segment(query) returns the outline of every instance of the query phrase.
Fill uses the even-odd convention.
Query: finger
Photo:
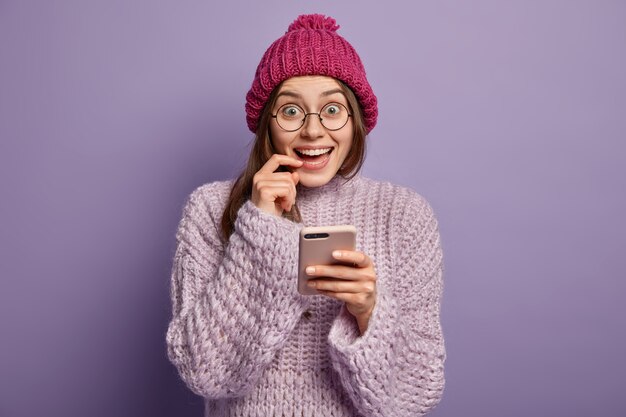
[[[256,182],[263,181],[276,181],[278,180],[287,182],[292,183],[294,182],[293,176],[291,172],[285,172],[279,171],[271,173],[262,173],[259,171],[255,176]]]
[[[327,291],[337,293],[361,293],[370,294],[375,291],[375,285],[371,282],[356,281],[336,280],[316,279],[314,280],[308,280],[307,285],[311,288],[313,288],[319,291]]]
[[[261,195],[265,196],[282,197],[286,197],[290,195],[292,191],[293,185],[288,183],[267,182],[258,188]]]
[[[299,173],[297,172],[292,172],[291,174],[294,185],[294,186],[298,184],[300,179],[299,177]]]
[[[257,172],[253,178],[253,190],[261,191],[262,187],[271,186],[281,185],[288,186],[293,188],[294,196],[295,200],[296,186],[292,173],[286,172],[279,172],[267,174],[264,174]]]
[[[259,189],[259,194],[262,201],[280,203],[282,207],[283,201],[281,200],[285,200],[285,202],[289,202],[293,199],[291,187],[287,185],[274,185],[270,184],[266,185]]]
[[[288,192],[282,199],[283,202],[282,207],[284,210],[290,212],[292,207],[295,203],[296,197],[296,189],[294,184],[289,179],[288,186]]]
[[[262,195],[263,188],[269,188],[280,190],[280,195],[276,196],[283,198],[288,204],[288,206],[283,207],[285,210],[290,211],[293,204],[295,204],[296,196],[297,193],[295,184],[292,181],[290,175],[289,179],[283,181],[267,180],[263,180],[257,183],[257,188]]]
[[[273,154],[267,162],[263,166],[258,172],[261,173],[272,173],[276,171],[281,165],[287,166],[300,167],[304,162],[293,157],[281,154]]]
[[[364,268],[372,265],[372,261],[368,256],[363,253],[358,251],[342,250],[337,250],[332,253],[334,258],[343,262],[351,263],[358,267]]]
[[[296,190],[296,186],[293,182],[293,177],[288,172],[286,176],[274,176],[274,174],[258,177],[253,185],[259,190],[264,187],[286,187],[293,188],[294,192]]]
[[[375,280],[375,276],[371,268],[365,269],[344,265],[315,265],[311,266],[308,266],[305,271],[308,276],[315,277],[328,277],[347,280]]]
[[[343,292],[337,292],[322,290],[318,290],[318,292],[322,295],[330,297],[337,300],[342,301],[349,305],[355,303],[356,301],[355,297],[355,293]]]

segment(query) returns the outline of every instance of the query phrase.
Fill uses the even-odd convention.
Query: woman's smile
[[[303,165],[299,169],[316,170],[322,170],[328,163],[334,150],[334,146],[304,146],[300,147],[294,148],[295,156],[298,159],[303,161]]]

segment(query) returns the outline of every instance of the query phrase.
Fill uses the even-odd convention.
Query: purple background
[[[380,122],[371,135],[365,175],[410,186],[428,198],[438,215],[443,239],[446,271],[442,318],[448,351],[446,392],[433,416],[626,416],[625,258],[626,233],[626,3],[622,1],[421,1],[417,2],[271,1],[4,1],[0,1],[0,338],[0,416],[201,416],[202,400],[187,390],[166,358],[164,336],[170,316],[169,277],[176,228],[186,196],[203,182],[233,177],[243,165],[251,138],[245,124],[243,102],[260,56],[300,12],[322,12],[337,18],[344,36],[358,49],[380,103]]]

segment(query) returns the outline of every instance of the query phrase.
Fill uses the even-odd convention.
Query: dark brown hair
[[[251,196],[253,177],[269,159],[276,152],[271,141],[269,126],[271,119],[271,112],[275,104],[282,83],[274,88],[261,114],[252,149],[246,167],[233,184],[230,194],[221,219],[221,229],[223,241],[227,241],[232,233],[239,209]],[[366,150],[366,130],[360,105],[352,90],[340,80],[337,80],[347,99],[350,111],[353,116],[354,136],[350,150],[343,164],[338,171],[337,174],[347,179],[353,178],[360,170],[364,162]],[[289,212],[282,212],[284,217],[296,222],[301,222],[301,216],[296,203]]]

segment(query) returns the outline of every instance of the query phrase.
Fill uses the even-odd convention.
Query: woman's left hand
[[[345,302],[347,309],[356,319],[361,335],[367,330],[369,320],[376,302],[376,275],[373,262],[368,256],[361,252],[355,251],[342,250],[333,252],[333,257],[346,265],[314,265],[306,268],[307,275],[312,278],[319,277],[308,281],[308,285],[325,295]]]

